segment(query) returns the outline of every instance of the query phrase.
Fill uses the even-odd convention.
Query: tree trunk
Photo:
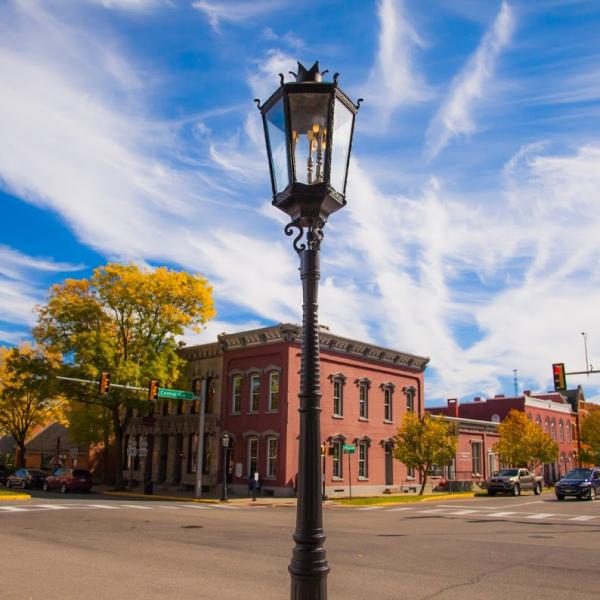
[[[123,476],[123,429],[121,425],[119,410],[119,406],[112,408],[113,424],[115,443],[115,487],[118,491],[124,489]]]
[[[16,467],[21,468],[25,467],[25,458],[26,450],[24,441],[20,441],[16,440],[17,446]]]
[[[427,470],[423,470],[425,471],[420,472],[421,480],[421,487],[419,493],[419,495],[423,495],[424,493],[425,486],[427,481]]]

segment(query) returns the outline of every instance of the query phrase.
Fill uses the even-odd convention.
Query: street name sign
[[[193,392],[178,390],[164,388],[158,387],[158,397],[161,398],[171,399],[178,400],[194,400],[194,396]]]
[[[355,453],[355,448],[356,448],[354,444],[344,444],[343,447],[343,452],[346,453],[351,454]]]

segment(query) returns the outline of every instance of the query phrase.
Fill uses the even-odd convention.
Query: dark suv
[[[555,486],[555,493],[558,500],[563,500],[568,496],[574,496],[580,499],[595,500],[600,494],[600,468],[595,467],[591,468],[581,468],[573,469],[562,478]]]

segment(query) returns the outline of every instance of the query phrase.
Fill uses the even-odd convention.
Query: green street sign
[[[162,398],[178,400],[194,400],[194,396],[193,392],[178,390],[164,388],[158,387],[158,398]]]
[[[353,444],[344,444],[343,447],[343,452],[346,453],[351,454],[355,453],[356,446]]]

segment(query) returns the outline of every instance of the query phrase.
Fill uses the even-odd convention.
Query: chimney
[[[474,399],[474,403],[475,402],[477,403],[482,401],[482,398],[480,397],[475,397]]]
[[[457,418],[459,416],[458,411],[458,401],[456,398],[452,398],[447,400],[448,414],[448,416]]]
[[[531,390],[524,390],[523,393],[523,395],[528,396],[532,395],[531,394]]]

